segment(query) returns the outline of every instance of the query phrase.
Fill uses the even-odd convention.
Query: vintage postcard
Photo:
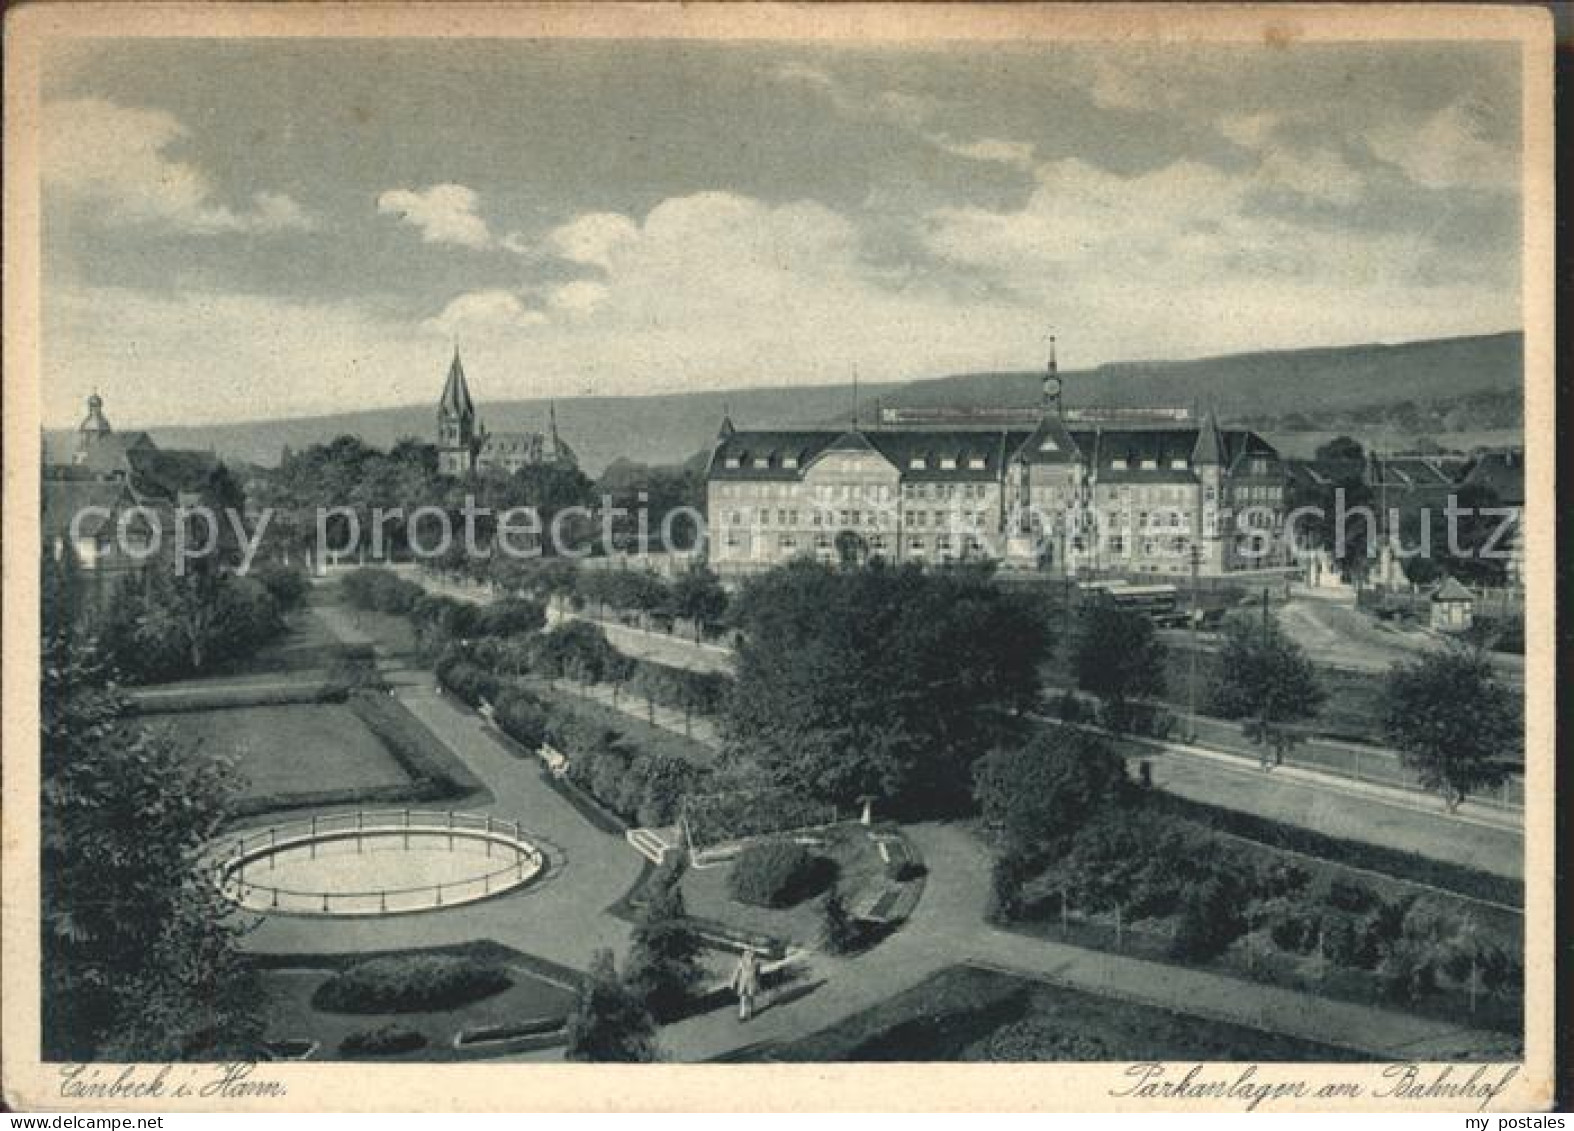
[[[1508,6],[1334,6],[36,3],[6,13],[3,1096],[20,1110],[982,1109],[1495,1112],[1545,1109],[1552,1090],[1552,25],[1546,11]]]

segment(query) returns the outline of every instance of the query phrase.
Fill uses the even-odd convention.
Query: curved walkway
[[[942,968],[964,962],[993,965],[1094,993],[1112,994],[1180,1012],[1211,1016],[1332,1045],[1352,1045],[1385,1058],[1412,1060],[1510,1054],[1509,1039],[1416,1017],[1245,982],[1222,975],[1094,951],[1002,931],[983,922],[990,868],[989,851],[961,826],[929,824],[908,828],[930,868],[923,897],[905,926],[874,949],[850,959],[814,954],[798,997],[767,1007],[745,1026],[728,1010],[711,1012],[662,1029],[660,1039],[666,1057],[681,1063],[714,1059],[753,1046],[767,1046],[807,1036],[911,987]],[[497,799],[478,811],[518,820],[538,837],[552,864],[546,879],[498,899],[441,912],[365,920],[269,917],[247,937],[248,949],[270,952],[332,952],[398,949],[488,938],[582,970],[594,948],[607,947],[622,955],[628,943],[628,926],[605,912],[634,884],[643,863],[621,838],[598,831],[542,780],[537,766],[512,754],[474,713],[436,692],[430,674],[385,658],[378,661],[402,702],[470,767]],[[337,607],[322,605],[315,610],[336,635],[353,644],[368,640]],[[559,1060],[562,1050],[542,1050],[512,1060]]]
[[[907,827],[932,869],[923,896],[908,924],[876,948],[852,960],[816,957],[810,983],[823,983],[797,1000],[765,1009],[743,1025],[728,1011],[706,1014],[663,1029],[660,1040],[667,1055],[677,1061],[711,1060],[746,1047],[764,1050],[827,1027],[912,986],[945,967],[968,962],[1039,977],[1078,990],[1121,997],[1157,1007],[1224,1020],[1331,1045],[1355,1048],[1385,1059],[1444,1060],[1465,1057],[1517,1058],[1512,1039],[1405,1014],[1337,1001],[1212,973],[1085,949],[1000,930],[983,922],[990,863],[987,849],[966,830],[949,824]]]
[[[431,673],[382,657],[378,663],[402,703],[467,765],[491,792],[495,801],[472,810],[520,822],[546,853],[550,864],[545,877],[510,894],[453,909],[377,919],[344,919],[271,916],[245,938],[249,950],[281,953],[367,951],[438,945],[487,938],[570,967],[584,969],[594,949],[606,947],[621,953],[627,944],[628,926],[604,912],[631,888],[644,863],[620,837],[598,831],[542,780],[538,763],[518,757],[496,738],[479,716],[436,690]],[[348,643],[370,642],[337,607],[321,604],[314,610],[335,634]]]

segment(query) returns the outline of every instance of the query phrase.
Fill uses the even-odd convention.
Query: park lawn
[[[739,902],[729,896],[727,885],[734,863],[730,861],[705,868],[686,868],[681,884],[687,911],[692,916],[809,947],[819,947],[824,924],[823,908],[827,892],[785,908],[767,908]],[[837,885],[851,908],[858,903],[859,893],[883,882],[884,862],[866,827],[852,823],[804,834],[823,841],[823,845],[809,847],[816,853],[829,856],[837,865]]]
[[[149,718],[148,726],[166,729],[174,739],[205,754],[233,759],[246,784],[240,796],[247,800],[277,799],[286,804],[292,796],[406,787],[412,779],[374,733],[347,707],[335,704],[293,704],[284,706],[242,707]]]
[[[340,1042],[350,1034],[392,1025],[419,1031],[428,1039],[425,1047],[395,1056],[375,1058],[411,1061],[437,1061],[473,1058],[488,1055],[485,1044],[461,1051],[453,1045],[459,1032],[495,1026],[510,1026],[537,1019],[566,1017],[574,1004],[573,972],[545,974],[538,968],[546,964],[513,951],[513,958],[505,958],[513,985],[498,994],[446,1011],[371,1014],[330,1012],[312,1007],[311,1000],[316,988],[333,974],[335,967],[308,955],[291,965],[286,958],[260,972],[265,1001],[265,1039],[271,1042],[310,1040],[320,1045],[310,1059],[316,1061],[345,1059],[339,1051]],[[499,1055],[508,1049],[497,1046],[490,1054]],[[367,956],[343,956],[345,960]]]
[[[1265,1062],[1330,1061],[1355,1062],[1370,1059],[1369,1054],[1315,1043],[1230,1023],[1070,989],[1019,976],[962,965],[944,969],[910,989],[808,1037],[753,1053],[754,1058],[782,1062],[904,1061],[1252,1061]]]

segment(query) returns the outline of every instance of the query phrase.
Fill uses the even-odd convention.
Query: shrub
[[[416,602],[424,593],[422,587],[401,577],[387,569],[376,567],[364,567],[350,571],[341,580],[342,592],[352,606],[368,610],[399,614],[409,613]]]
[[[499,692],[494,704],[494,717],[498,726],[503,732],[528,749],[537,750],[545,740],[547,729],[547,712],[540,700],[526,692],[512,689],[505,689]]]
[[[1224,952],[1245,930],[1239,893],[1231,890],[1232,886],[1220,878],[1213,878],[1188,888],[1181,900],[1181,909],[1171,950],[1176,957],[1192,960],[1208,960]]]
[[[251,575],[265,587],[281,612],[289,612],[299,608],[304,604],[311,584],[303,570],[274,562],[264,564],[252,570]]]
[[[393,1055],[413,1051],[427,1046],[427,1038],[420,1032],[397,1025],[388,1025],[376,1029],[360,1030],[350,1033],[340,1042],[339,1051],[348,1057]]]
[[[496,637],[525,634],[539,630],[545,623],[545,615],[542,605],[535,601],[521,598],[509,598],[494,603],[481,609],[475,620],[473,631],[475,635],[483,637]]]
[[[728,879],[729,894],[737,901],[754,905],[777,908],[790,906],[818,893],[831,883],[835,874],[835,864],[830,859],[812,854],[804,846],[784,841],[770,841],[750,846],[736,859]]]
[[[823,909],[823,934],[826,947],[832,954],[846,954],[858,948],[861,934],[857,923],[850,914],[840,889],[834,886],[825,901]]]
[[[1326,898],[1328,905],[1339,910],[1357,914],[1369,911],[1381,901],[1372,889],[1361,883],[1336,878],[1330,882]]]
[[[994,858],[991,869],[989,898],[985,917],[995,923],[1010,923],[1021,917],[1024,905],[1023,892],[1031,867],[1026,858],[1018,852],[1008,851]]]
[[[502,992],[512,984],[508,971],[502,966],[462,956],[429,954],[391,956],[372,959],[346,968],[322,983],[313,995],[312,1007],[325,1011],[345,1013],[387,1013],[420,1012],[451,1009]]]
[[[659,878],[653,886],[633,935],[623,979],[625,986],[643,1002],[657,1021],[669,1021],[680,1017],[704,975],[698,959],[704,945],[688,920],[680,886],[681,870],[674,869]]]
[[[1070,724],[1077,724],[1089,721],[1090,717],[1093,713],[1072,690],[1068,689],[1063,691],[1056,701],[1056,710],[1058,718],[1063,722]]]
[[[503,684],[498,677],[468,660],[451,653],[438,663],[436,673],[438,680],[446,689],[471,706],[477,706],[484,701],[494,703]]]

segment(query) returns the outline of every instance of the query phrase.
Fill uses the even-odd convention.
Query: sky
[[[47,57],[42,140],[45,424],[74,425],[95,388],[117,426],[217,422],[435,402],[456,341],[478,400],[843,382],[855,371],[870,382],[1040,366],[1052,331],[1065,369],[1116,361],[1492,332],[1520,328],[1519,48],[1501,44],[1143,46],[1104,44],[919,48],[665,41],[195,40],[84,41]]]

